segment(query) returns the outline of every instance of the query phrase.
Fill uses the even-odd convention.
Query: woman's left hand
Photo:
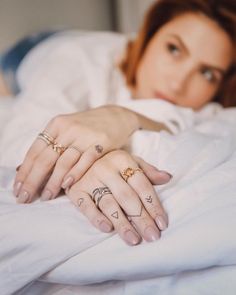
[[[129,137],[138,127],[138,120],[134,112],[118,106],[104,106],[84,112],[57,116],[50,121],[44,132],[40,133],[38,137],[30,148],[16,176],[14,186],[14,193],[19,203],[29,203],[35,199],[37,194],[43,190],[41,195],[44,200],[55,198],[61,189],[61,187],[65,189],[80,179],[81,177],[95,161],[108,152],[121,147],[126,143]]]
[[[148,241],[154,241],[160,237],[160,232],[168,226],[168,218],[150,181],[156,184],[162,184],[168,182],[171,178],[169,174],[163,171],[160,171],[137,157],[134,158],[125,151],[118,150],[109,153],[94,163],[82,178],[69,189],[65,191],[72,201],[90,221],[96,227],[104,232],[109,232],[114,228],[123,240],[130,245],[135,245],[139,243],[142,238]]]

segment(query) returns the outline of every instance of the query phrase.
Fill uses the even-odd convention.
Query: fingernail
[[[163,217],[159,215],[155,220],[155,221],[157,225],[160,230],[165,230],[167,227],[168,226],[167,223]]]
[[[145,238],[146,240],[151,242],[159,239],[160,238],[160,234],[158,230],[153,228],[154,227],[150,226],[146,228],[144,234],[145,232]]]
[[[29,197],[29,193],[26,191],[22,191],[19,196],[17,200],[17,202],[22,203],[26,203],[28,201]]]
[[[74,180],[75,179],[71,176],[70,176],[67,178],[66,179],[62,184],[61,186],[64,190],[65,189],[70,186],[71,186]]]
[[[163,170],[159,170],[159,172],[164,174],[168,175],[168,176],[170,179],[173,178],[173,175],[168,172]]]
[[[107,233],[111,231],[112,229],[111,225],[104,221],[102,221],[99,225],[99,226],[102,231]]]
[[[139,243],[140,239],[137,235],[130,230],[129,230],[124,233],[125,241],[130,245],[135,245]]]
[[[22,182],[17,182],[14,186],[13,192],[16,197],[17,197],[19,192],[22,185]]]
[[[45,201],[49,200],[52,196],[52,195],[51,191],[47,190],[44,190],[41,196],[41,200],[44,201]]]

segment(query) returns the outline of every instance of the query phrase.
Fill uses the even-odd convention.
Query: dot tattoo
[[[101,154],[103,151],[103,147],[100,145],[95,145],[95,149],[98,154]]]

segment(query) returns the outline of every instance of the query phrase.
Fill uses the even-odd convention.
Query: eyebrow
[[[223,77],[226,73],[226,70],[223,69],[216,66],[213,66],[205,63],[202,65],[213,70],[220,72],[221,75],[222,73]],[[169,36],[174,37],[181,45],[187,53],[187,54],[191,54],[190,53],[188,49],[182,40],[178,35],[174,34],[169,34]]]

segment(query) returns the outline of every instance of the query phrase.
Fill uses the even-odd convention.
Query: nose
[[[191,77],[191,69],[187,67],[181,67],[183,68],[179,68],[175,71],[173,71],[169,82],[169,86],[171,93],[180,94],[182,94],[186,88]]]

